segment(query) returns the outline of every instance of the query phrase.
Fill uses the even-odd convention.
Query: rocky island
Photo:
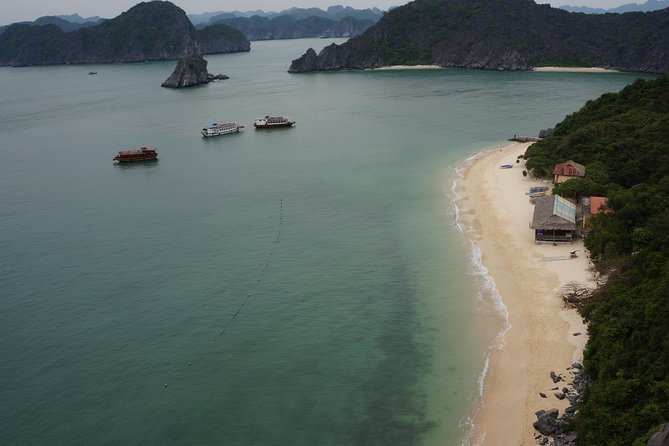
[[[206,84],[215,80],[222,80],[230,78],[226,75],[221,74],[215,75],[209,74],[207,68],[208,62],[201,56],[185,56],[179,60],[174,71],[170,76],[161,86],[168,88],[182,88]]]
[[[41,25],[35,24],[12,24],[0,36],[0,65],[21,66],[60,64],[111,63],[140,62],[158,60],[175,60],[185,56],[230,52],[250,51],[250,44],[243,34],[224,25],[218,25],[212,29],[196,30],[182,9],[167,1],[153,1],[140,3],[113,19],[91,26],[80,28],[70,32],[65,32],[54,24]]]
[[[316,71],[355,70],[397,65],[435,65],[443,67],[473,68],[497,70],[528,70],[539,66],[601,67],[624,71],[662,73],[669,72],[669,9],[644,13],[589,15],[572,13],[528,0],[416,0],[390,11],[376,24],[360,35],[340,45],[330,45],[317,54],[311,48],[301,57],[293,61],[288,71],[294,73]]]

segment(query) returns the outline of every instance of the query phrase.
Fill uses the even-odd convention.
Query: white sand
[[[391,66],[387,66],[375,68],[372,68],[372,70],[399,70],[422,69],[441,69],[442,67],[435,65],[395,65]]]
[[[509,312],[510,329],[505,333],[505,345],[491,354],[489,370],[485,380],[481,406],[474,417],[474,443],[493,446],[514,445],[535,445],[533,424],[536,411],[556,407],[562,410],[568,406],[568,400],[558,400],[553,394],[555,386],[563,387],[565,383],[554,384],[549,375],[552,370],[568,379],[571,375],[566,370],[572,362],[581,360],[586,337],[586,329],[575,310],[565,310],[556,292],[566,281],[590,282],[589,263],[581,241],[570,245],[535,245],[530,225],[534,209],[525,193],[530,187],[549,184],[522,175],[523,163],[516,164],[517,156],[524,153],[530,143],[514,143],[504,148],[480,155],[466,167],[463,180],[459,191],[463,197],[457,204],[461,212],[470,222],[463,222],[474,229],[473,236],[482,251],[482,262],[494,279],[498,290]],[[558,261],[545,261],[545,257],[565,256],[578,248],[578,258]],[[500,164],[514,164],[512,169],[499,169]],[[540,397],[539,392],[549,395],[547,399]],[[572,336],[576,332],[581,332],[581,336]]]
[[[599,73],[608,72],[613,73],[618,72],[617,70],[609,69],[598,67],[562,67],[546,66],[544,67],[537,67],[533,68],[533,71],[552,72],[571,72],[594,73]]]

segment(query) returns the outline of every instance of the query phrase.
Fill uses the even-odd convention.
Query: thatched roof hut
[[[535,230],[535,240],[538,242],[571,242],[573,235],[576,230],[576,208],[574,204],[559,196],[547,196],[536,199],[532,223],[530,227]]]

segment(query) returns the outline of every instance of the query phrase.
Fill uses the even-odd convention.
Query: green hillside
[[[391,10],[376,24],[360,35],[340,45],[327,46],[316,58],[311,53],[293,61],[289,71],[296,72],[375,68],[379,66],[433,64],[438,66],[503,70],[525,70],[539,66],[597,66],[629,71],[669,73],[669,9],[645,13],[591,15],[571,13],[529,0],[417,0]]]
[[[589,102],[579,111],[567,117],[550,137],[531,146],[525,154],[528,169],[540,175],[549,175],[555,163],[571,159],[586,166],[586,177],[584,181],[573,180],[556,187],[556,191],[571,195],[606,195],[610,212],[593,216],[592,231],[584,241],[598,269],[609,280],[586,302],[584,315],[589,324],[590,337],[585,353],[584,365],[591,381],[576,421],[580,445],[645,445],[649,436],[661,423],[669,421],[669,228],[669,76],[651,81],[638,81],[616,94],[608,94]]]

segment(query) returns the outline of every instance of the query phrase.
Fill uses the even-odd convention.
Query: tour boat
[[[290,127],[294,125],[296,121],[283,117],[278,117],[264,116],[266,117],[255,120],[253,125],[257,128],[267,128],[286,127]]]
[[[208,127],[201,130],[202,137],[208,137],[219,136],[238,132],[245,127],[233,122],[227,123],[214,123]]]
[[[115,161],[120,162],[131,162],[148,161],[157,160],[157,156],[158,154],[155,148],[143,147],[137,150],[121,151],[120,150],[117,156],[112,159]]]

